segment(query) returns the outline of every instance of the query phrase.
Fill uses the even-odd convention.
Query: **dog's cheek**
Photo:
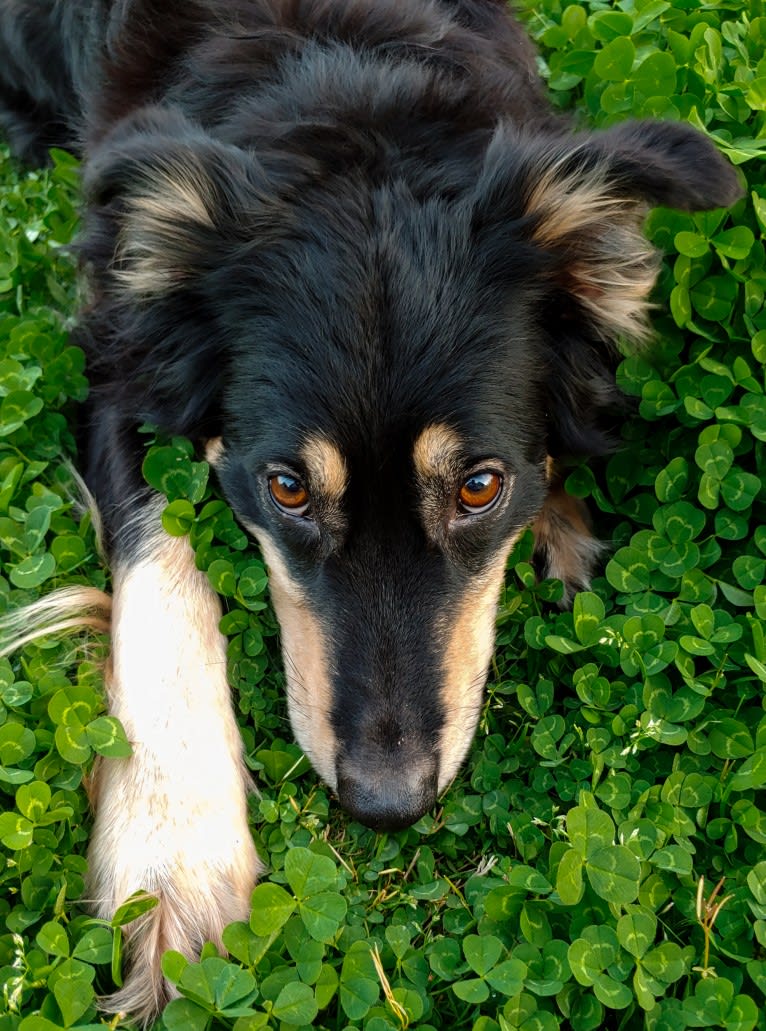
[[[465,589],[462,598],[451,605],[445,621],[444,656],[442,700],[445,717],[440,739],[439,792],[443,791],[455,776],[470,747],[482,708],[485,684],[494,646],[496,613],[508,555],[519,534],[515,534],[506,543],[501,552],[488,568]]]
[[[280,626],[287,687],[288,710],[294,735],[316,770],[329,786],[335,788],[336,774],[337,741],[330,722],[333,700],[325,640],[320,622],[311,609],[299,584],[288,572],[286,564],[272,538],[265,532],[253,529],[257,536],[269,573],[270,593]]]

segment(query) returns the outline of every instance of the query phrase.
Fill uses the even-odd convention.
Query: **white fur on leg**
[[[226,673],[225,643],[218,629],[221,605],[203,573],[197,570],[188,540],[163,535],[155,509],[143,557],[114,571],[113,647],[109,687],[110,711],[122,721],[134,751],[130,759],[102,761],[97,774],[95,824],[89,856],[89,894],[100,916],[111,918],[116,907],[139,888],[157,895],[160,904],[128,930],[130,969],[123,989],[107,1001],[109,1006],[148,1020],[160,1009],[168,994],[159,966],[163,950],[175,949],[193,958],[206,939],[220,943],[221,929],[232,920],[246,918],[259,864],[247,823],[246,796],[248,777],[242,759],[241,741],[231,706]]]

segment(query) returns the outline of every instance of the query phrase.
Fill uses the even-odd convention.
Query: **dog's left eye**
[[[503,485],[503,477],[498,473],[488,470],[475,472],[466,479],[462,485],[458,494],[458,507],[466,514],[478,514],[488,511],[498,501]]]
[[[292,516],[304,516],[308,511],[310,503],[309,493],[299,479],[286,473],[269,476],[269,491],[273,501],[279,509]]]

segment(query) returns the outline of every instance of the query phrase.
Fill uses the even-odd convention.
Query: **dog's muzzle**
[[[398,765],[390,762],[385,764],[355,762],[339,758],[337,765],[337,792],[340,804],[352,818],[376,831],[396,831],[410,826],[435,806],[437,797],[438,781],[436,762],[409,764],[403,758]]]

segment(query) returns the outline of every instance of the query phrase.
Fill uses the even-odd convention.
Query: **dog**
[[[478,721],[507,554],[531,525],[541,574],[562,579],[565,600],[588,583],[599,551],[580,503],[564,494],[557,470],[565,457],[603,454],[619,399],[613,372],[617,337],[643,343],[658,257],[642,235],[642,219],[652,204],[692,210],[729,205],[741,195],[736,175],[707,138],[683,125],[633,121],[600,132],[578,131],[549,105],[524,30],[497,0],[0,0],[0,126],[22,161],[44,161],[52,143],[83,155],[84,226],[79,246],[88,294],[76,336],[86,351],[91,388],[86,417],[83,473],[102,515],[114,587],[109,703],[133,744],[131,759],[105,761],[98,770],[88,892],[105,918],[137,888],[160,899],[130,938],[131,971],[111,1005],[149,1020],[167,998],[159,958],[166,947],[192,956],[230,921],[245,916],[259,866],[246,819],[247,776],[229,698],[220,605],[185,538],[169,538],[161,529],[162,501],[143,482],[141,423],[190,438],[214,468],[222,493],[264,554],[282,637],[290,717],[297,741],[350,815],[376,829],[404,828],[430,810],[466,757]]]

